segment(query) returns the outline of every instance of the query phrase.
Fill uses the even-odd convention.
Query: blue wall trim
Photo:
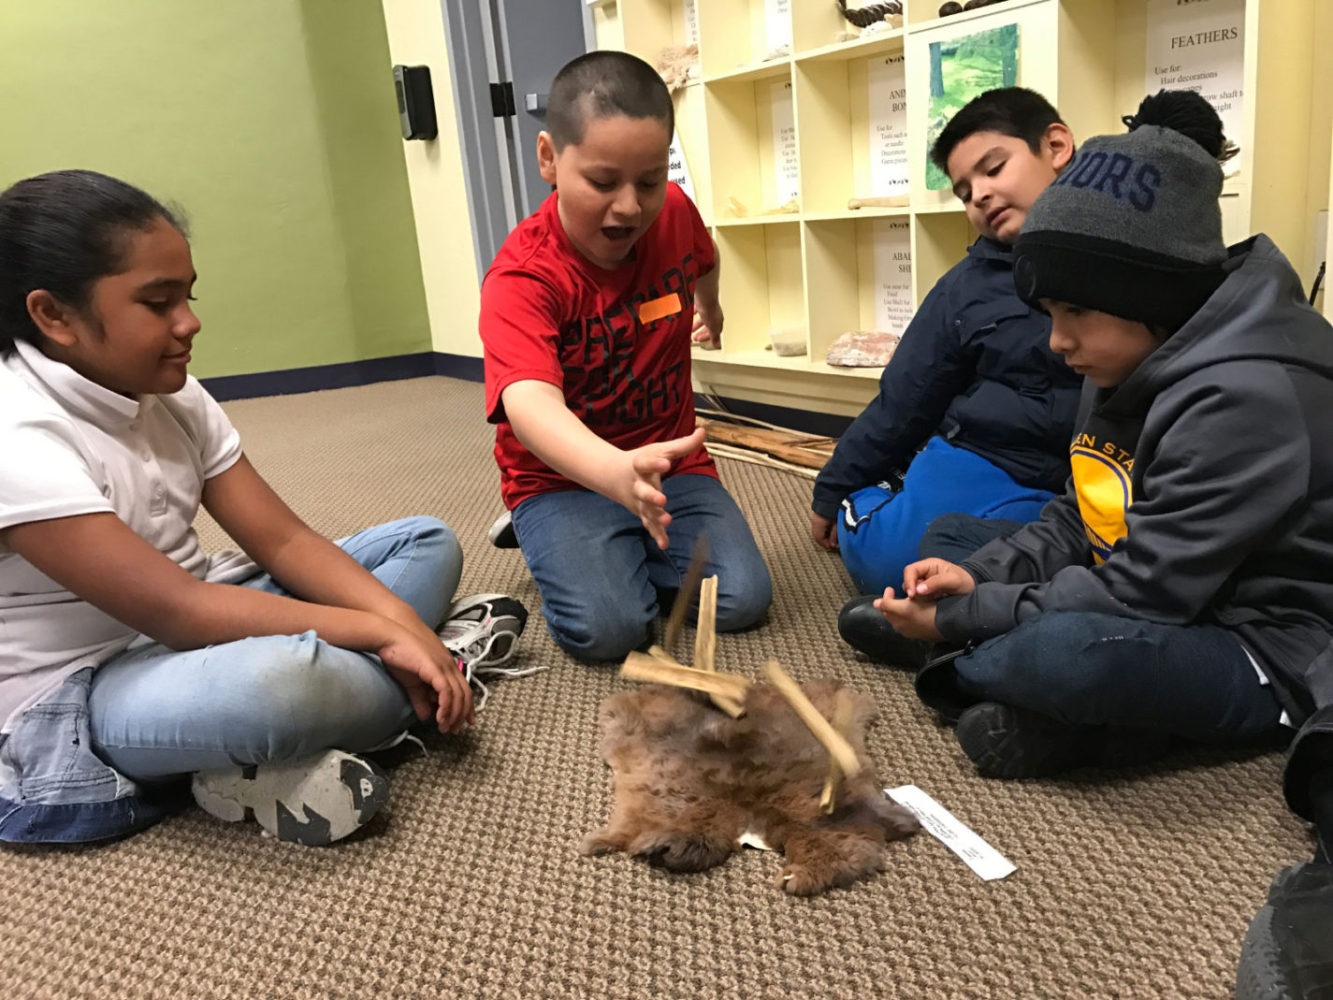
[[[219,401],[307,392],[434,375],[440,375],[472,381],[483,381],[483,359],[433,352],[422,352],[414,354],[372,359],[330,365],[200,379],[205,388]]]

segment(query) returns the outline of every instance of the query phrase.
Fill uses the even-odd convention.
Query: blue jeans
[[[917,688],[924,702],[951,716],[970,704],[992,701],[1030,710],[1071,725],[1132,727],[1208,742],[1241,741],[1277,732],[1282,708],[1270,685],[1263,685],[1241,642],[1233,633],[1213,625],[1178,626],[1093,613],[1065,612],[1041,614],[947,662],[928,665],[918,677]]]
[[[107,660],[94,674],[88,701],[92,740],[99,756],[122,774],[143,782],[188,772],[302,759],[333,747],[354,752],[377,747],[417,720],[405,693],[374,656],[333,646],[310,633],[255,637],[196,650],[175,651],[155,642],[135,647]],[[414,517],[374,527],[337,543],[433,627],[442,621],[461,577],[462,551],[452,531],[436,518]],[[287,594],[267,573],[243,584],[273,594]]]
[[[660,550],[634,514],[612,500],[584,489],[545,493],[525,500],[513,510],[512,522],[527,564],[541,593],[547,628],[558,645],[579,659],[617,660],[646,641],[649,625],[659,612],[659,592],[679,589],[698,536],[707,535],[710,555],[704,575],[719,575],[716,627],[723,632],[747,627],[761,620],[772,599],[770,575],[743,515],[722,484],[710,475],[686,474],[667,478],[662,484],[672,521],[668,528],[668,549]]]
[[[880,595],[886,587],[901,588],[905,567],[919,558],[919,549],[927,528],[938,516],[958,512],[985,518],[1026,522],[1035,520],[1054,493],[1017,484],[1007,473],[977,454],[951,445],[939,437],[933,437],[909,465],[901,490],[894,491],[871,485],[852,494],[845,500],[837,522],[840,555],[859,593]]]
[[[930,522],[919,546],[919,555],[922,559],[935,557],[957,564],[962,562],[993,540],[1014,534],[1029,522],[998,518],[983,518],[957,513],[941,515]]]

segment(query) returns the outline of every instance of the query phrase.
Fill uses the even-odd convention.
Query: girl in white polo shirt
[[[422,516],[382,525],[334,544],[314,533],[272,491],[247,460],[223,410],[186,371],[199,322],[190,305],[195,272],[180,221],[149,195],[116,179],[86,171],[59,171],[21,181],[0,195],[0,841],[88,841],[124,834],[156,822],[179,798],[188,774],[198,803],[224,820],[253,816],[280,840],[326,845],[364,824],[386,799],[387,779],[373,764],[353,754],[392,743],[417,719],[454,733],[473,719],[470,686],[433,628],[445,618],[461,572],[461,550],[448,526]],[[473,658],[507,658],[526,615],[516,601],[487,594],[452,608],[452,651]],[[204,554],[191,526],[201,502],[246,553]]]

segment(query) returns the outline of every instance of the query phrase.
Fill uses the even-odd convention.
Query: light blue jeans
[[[742,513],[722,484],[710,475],[686,474],[667,478],[662,484],[672,521],[668,528],[668,550],[660,550],[635,515],[614,501],[584,489],[547,493],[524,500],[513,512],[513,524],[522,552],[540,591],[548,630],[557,643],[572,655],[589,660],[617,660],[646,641],[649,623],[659,614],[659,591],[679,590],[698,536],[708,536],[710,553],[704,575],[719,575],[716,627],[723,632],[754,625],[764,616],[772,597],[771,577]]]
[[[374,656],[331,646],[310,631],[300,635],[255,637],[196,650],[175,651],[156,643],[133,648],[106,661],[94,674],[88,699],[92,741],[99,756],[122,774],[143,782],[201,770],[296,760],[333,748],[356,752],[379,746],[417,721],[407,696]],[[371,528],[336,543],[434,627],[442,621],[461,577],[462,552],[454,533],[437,518],[412,517]],[[242,584],[274,594],[287,594],[267,573]]]

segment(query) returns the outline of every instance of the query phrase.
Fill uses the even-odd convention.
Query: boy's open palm
[[[704,440],[704,429],[698,428],[690,435],[664,442],[657,442],[625,452],[626,467],[621,477],[621,487],[613,498],[639,517],[645,528],[660,548],[664,549],[668,546],[666,529],[672,519],[665,509],[667,499],[661,489],[661,477],[667,473],[678,460],[700,448]]]

